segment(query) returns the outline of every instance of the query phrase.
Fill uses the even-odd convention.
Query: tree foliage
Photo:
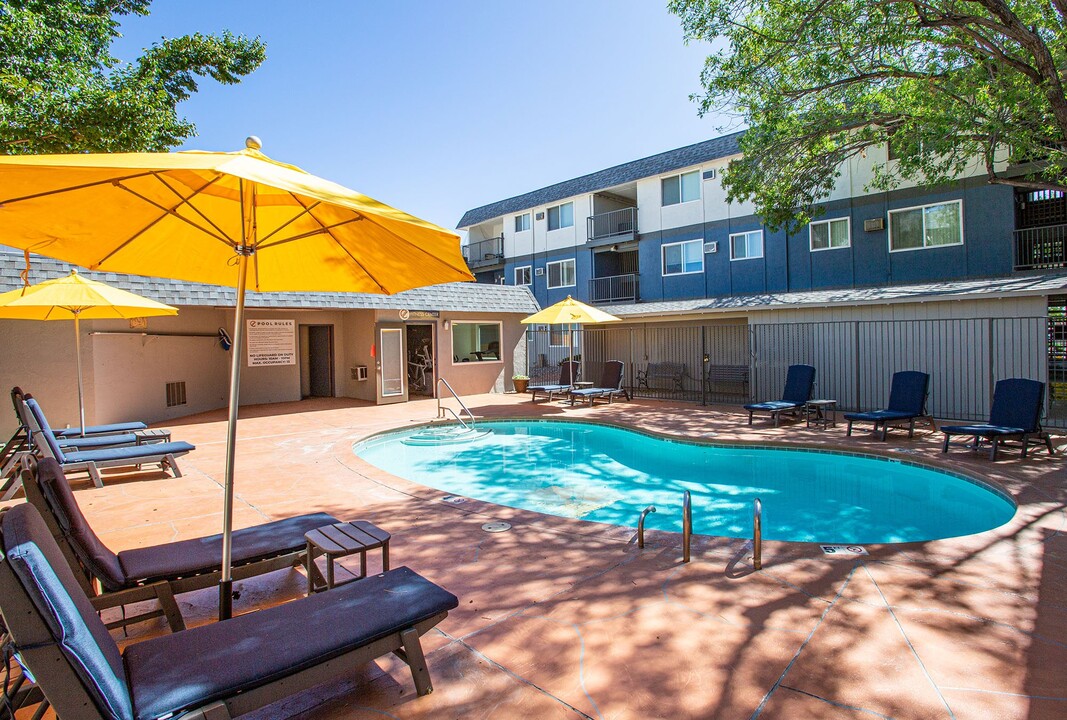
[[[120,36],[118,18],[127,15],[147,15],[151,0],[5,0],[0,5],[0,154],[28,154],[61,152],[167,151],[195,134],[195,126],[178,114],[177,105],[197,91],[197,79],[205,76],[230,85],[256,69],[266,57],[263,42],[225,32],[220,36],[196,34],[156,42],[137,60],[126,65],[110,54],[111,43]]]
[[[702,75],[701,113],[726,107],[738,112],[749,129],[741,139],[743,158],[730,164],[724,180],[730,200],[751,199],[770,226],[807,221],[812,208],[833,189],[841,163],[889,140],[899,160],[878,165],[872,185],[877,189],[890,189],[906,179],[936,185],[976,166],[990,182],[1035,189],[1067,187],[1067,97],[1063,88],[1067,59],[1067,0],[670,0],[670,9],[681,18],[687,40],[707,40],[718,50],[708,57]]]

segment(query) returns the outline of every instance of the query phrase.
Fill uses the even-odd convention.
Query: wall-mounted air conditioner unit
[[[535,216],[536,220],[543,220],[545,216],[545,212],[537,212]]]
[[[703,251],[705,254],[716,253],[718,250],[718,241],[710,241],[703,244]]]
[[[715,169],[710,169],[704,171],[702,175],[703,180],[708,180],[715,179],[717,173]]]
[[[543,276],[546,269],[539,267],[535,269],[535,275],[538,276]]]
[[[865,220],[863,225],[866,232],[880,231],[885,229],[884,218],[880,217]]]
[[[359,365],[352,368],[352,379],[358,381],[366,381],[368,378],[368,366],[364,365]]]

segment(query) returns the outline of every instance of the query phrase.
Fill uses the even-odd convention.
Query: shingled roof
[[[539,305],[526,287],[471,283],[450,283],[414,289],[394,295],[334,292],[327,293],[311,292],[248,292],[245,306],[257,308],[370,309],[396,309],[469,312],[490,310],[494,312],[530,314],[539,310]],[[101,281],[164,303],[179,306],[235,306],[236,290],[228,287],[108,272],[96,272],[79,269],[79,273],[90,279]],[[0,291],[7,291],[23,286],[20,274],[26,265],[21,252],[0,247]],[[31,256],[30,283],[36,283],[68,274],[73,265],[40,256]]]
[[[467,211],[456,226],[461,230],[494,218],[582,194],[613,187],[640,179],[739,153],[739,140],[742,135],[741,131],[619,165]]]

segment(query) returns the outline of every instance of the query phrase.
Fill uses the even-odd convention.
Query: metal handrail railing
[[[686,490],[683,497],[683,563],[690,563],[690,550],[692,530],[692,518],[691,497],[690,492]]]
[[[638,534],[638,548],[644,548],[644,525],[647,515],[651,513],[655,513],[656,509],[654,505],[648,505],[642,512],[639,519],[637,528]]]
[[[762,504],[760,498],[755,498],[754,503],[753,530],[753,565],[756,570],[760,570],[762,566]]]
[[[454,390],[444,377],[437,379],[437,385],[435,394],[437,401],[437,418],[444,418],[446,410],[465,428],[470,429],[476,425],[476,420],[473,414]],[[459,403],[462,413],[467,415],[471,421],[469,427],[459,414],[451,408],[441,404],[441,399],[440,386],[443,383],[453,397]]]

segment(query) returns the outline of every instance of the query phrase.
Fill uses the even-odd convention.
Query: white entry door
[[[379,326],[378,332],[379,338],[379,349],[377,365],[379,380],[379,401],[384,403],[407,401],[405,340],[403,326]]]

